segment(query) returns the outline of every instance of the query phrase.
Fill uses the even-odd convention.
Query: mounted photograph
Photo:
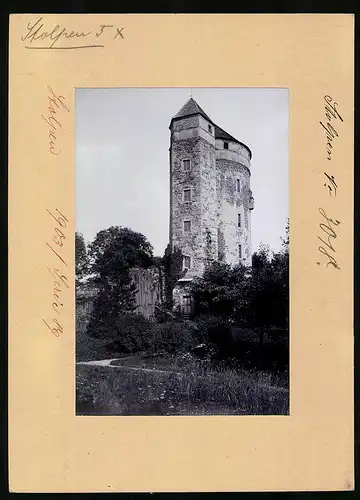
[[[113,416],[289,415],[289,257],[290,235],[289,204],[289,90],[283,88],[77,88],[75,125],[76,185],[75,281],[76,285],[76,415]]]

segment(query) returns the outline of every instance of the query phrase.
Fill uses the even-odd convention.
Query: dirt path
[[[79,362],[75,363],[78,365],[99,366],[103,367],[118,368],[127,369],[136,371],[149,372],[156,373],[169,374],[169,373],[182,376],[183,374],[179,372],[175,372],[167,370],[163,370],[147,368],[143,367],[134,367],[126,365],[115,365],[111,364],[112,362],[124,359],[129,359],[127,358],[116,358],[110,359],[97,361]]]
[[[78,365],[96,366],[113,368],[118,369],[124,369],[128,370],[146,372],[166,374],[171,374],[179,376],[187,376],[183,373],[166,370],[153,369],[142,367],[134,367],[126,365],[116,365],[110,364],[114,361],[125,359],[129,359],[129,357],[124,358],[116,358],[104,360],[80,362],[75,363]],[[287,388],[275,386],[270,386],[262,384],[258,384],[258,388],[259,387],[267,388],[276,391],[284,392],[288,392]]]

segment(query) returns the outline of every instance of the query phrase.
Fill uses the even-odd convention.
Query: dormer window
[[[229,143],[225,141],[224,142],[224,149],[229,149]]]
[[[209,123],[208,128],[208,130],[211,135],[212,133],[212,127]]]
[[[183,166],[183,170],[186,171],[190,171],[191,168],[190,159],[184,159],[182,162]]]

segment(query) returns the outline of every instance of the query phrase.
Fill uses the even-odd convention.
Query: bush
[[[182,353],[187,352],[199,342],[198,329],[194,323],[190,321],[171,321],[171,322],[156,324],[153,328],[153,334],[151,344],[154,351],[160,351],[170,353]]]
[[[98,338],[106,340],[108,349],[114,352],[125,353],[132,353],[147,350],[151,344],[151,333],[153,326],[153,322],[140,315],[129,313],[117,317],[104,322],[102,325],[97,328],[96,332],[90,332]]]
[[[199,337],[215,351],[217,355],[226,355],[230,350],[232,339],[231,329],[229,321],[222,317],[210,315],[203,315],[198,317],[195,321],[199,331]]]

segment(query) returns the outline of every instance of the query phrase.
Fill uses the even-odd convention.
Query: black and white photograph
[[[75,142],[76,209],[75,259],[76,305],[76,414],[91,416],[289,415],[289,258],[290,236],[289,203],[289,90],[285,88],[257,88],[77,88],[75,96],[76,111]]]

